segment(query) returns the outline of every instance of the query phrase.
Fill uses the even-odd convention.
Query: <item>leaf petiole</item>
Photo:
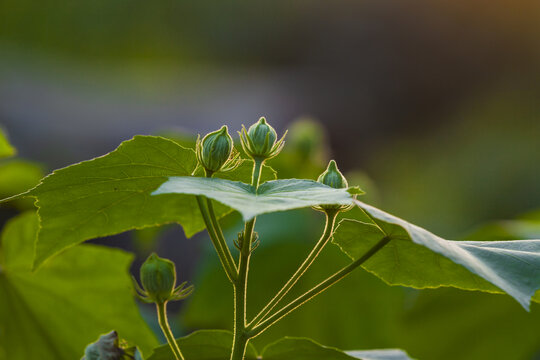
[[[304,261],[292,276],[287,282],[270,301],[255,317],[248,326],[248,328],[255,326],[265,319],[265,318],[292,288],[309,268],[317,258],[332,236],[336,219],[339,212],[337,211],[330,211],[325,212],[326,218],[325,228],[322,236]]]
[[[326,290],[336,283],[344,278],[354,270],[370,258],[392,240],[388,237],[384,237],[371,248],[361,257],[351,263],[308,291],[277,311],[252,329],[250,333],[251,337],[254,337],[259,335],[281,319],[319,294]]]
[[[210,201],[205,202],[203,196],[196,196],[197,202],[210,237],[222,265],[229,280],[233,283],[237,278],[237,270],[236,265],[224,238],[222,235],[221,239],[217,234],[222,230],[217,231],[214,226],[215,222],[219,226],[212,207],[207,206]]]

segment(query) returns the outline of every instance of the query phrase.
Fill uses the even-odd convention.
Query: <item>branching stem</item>
[[[204,197],[202,196],[196,196],[199,208],[204,220],[207,229],[212,242],[227,276],[232,283],[237,279],[237,270],[236,265],[224,238],[214,213],[212,205],[209,199],[205,202]],[[217,230],[214,225],[218,226]]]
[[[230,360],[240,360],[244,359],[245,352],[250,338],[246,326],[246,311],[247,303],[246,299],[250,257],[251,257],[253,234],[256,218],[254,218],[245,223],[239,257],[238,278],[233,282],[234,286],[234,337]],[[263,161],[255,158],[252,176],[252,185],[256,190],[259,185]]]
[[[248,326],[248,328],[255,326],[263,320],[270,313],[310,267],[328,242],[332,235],[334,228],[336,218],[338,214],[338,211],[329,211],[325,213],[326,215],[326,225],[323,234],[320,239],[304,261],[297,270],[287,282],[270,301],[255,317]]]
[[[327,289],[345,277],[385,246],[391,239],[389,237],[385,237],[378,242],[362,256],[337,272],[313,288],[297,298],[282,308],[254,327],[249,334],[251,338],[259,335],[291,312]]]

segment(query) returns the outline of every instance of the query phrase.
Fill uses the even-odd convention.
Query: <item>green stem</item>
[[[385,237],[378,242],[361,257],[337,272],[313,288],[297,298],[290,303],[279,310],[252,329],[249,335],[252,337],[259,335],[291,312],[327,289],[345,277],[385,246],[391,240],[389,237]]]
[[[166,302],[162,303],[156,303],[159,324],[169,344],[174,355],[176,360],[184,360],[184,358],[177,343],[171,330],[168,321],[166,311]]]
[[[332,211],[330,212],[326,212],[326,222],[324,232],[320,239],[304,261],[297,270],[287,282],[262,310],[255,317],[248,326],[248,328],[261,322],[283,298],[291,289],[309,268],[322,251],[322,250],[328,242],[332,235],[335,223],[339,211]]]
[[[258,159],[254,159],[254,165],[252,175],[252,183],[251,185],[256,188],[260,187],[259,186],[262,168],[264,161],[265,160]]]
[[[207,199],[207,205],[209,216],[211,220],[214,230],[215,234],[217,237],[217,241],[220,245],[231,272],[234,274],[235,278],[237,274],[237,268],[236,263],[231,253],[226,241],[224,234],[215,214],[215,213],[211,199]]]
[[[247,288],[248,277],[254,226],[255,226],[256,218],[245,223],[242,241],[240,249],[237,280],[233,282],[234,286],[234,337],[230,360],[243,360],[250,337],[246,328]],[[252,176],[252,186],[257,189],[260,182],[261,171],[264,160],[254,159],[254,166]]]
[[[223,241],[221,241],[217,234],[212,218],[210,211],[205,202],[203,196],[196,196],[199,208],[204,220],[207,229],[210,236],[212,242],[227,276],[233,284],[237,277],[237,272],[236,265],[228,248],[223,237]],[[213,217],[215,218],[215,214]]]
[[[234,285],[234,297],[235,305],[234,312],[235,316],[234,321],[234,335],[233,346],[231,354],[231,360],[242,360],[244,357],[247,345],[249,339],[246,333],[246,306],[247,284],[249,269],[249,264],[251,252],[251,241],[255,220],[254,219],[246,223],[244,231],[244,236],[242,242],[242,246],[240,250],[240,255],[238,277]]]

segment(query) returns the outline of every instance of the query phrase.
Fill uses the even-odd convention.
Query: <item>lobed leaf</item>
[[[246,221],[261,214],[327,204],[351,205],[353,199],[351,193],[357,194],[359,189],[335,189],[312,180],[305,180],[293,179],[269,181],[261,185],[256,191],[254,187],[245,183],[213,178],[180,177],[174,176],[159,187],[152,195],[171,194],[181,194],[202,195],[222,203],[240,212]]]
[[[371,223],[346,219],[341,222],[334,236],[334,241],[350,258],[357,259],[382,238],[389,237],[392,241],[365,263],[364,267],[391,285],[402,285],[417,288],[434,288],[442,286],[450,286],[468,290],[477,290],[496,293],[503,291],[515,298],[525,309],[529,309],[531,299],[540,287],[540,240],[488,241],[459,241],[445,240],[417,226],[356,200],[356,204],[362,209],[371,221]]]
[[[151,136],[136,136],[131,140],[123,142],[115,151],[98,158],[83,162],[55,171],[41,181],[39,185],[27,192],[5,200],[17,199],[24,196],[35,196],[40,220],[40,228],[36,250],[35,267],[41,265],[44,261],[62,250],[86,240],[119,233],[133,229],[138,229],[175,222],[180,223],[188,237],[204,229],[204,223],[200,215],[196,201],[192,196],[178,195],[170,195],[157,198],[149,195],[171,175],[190,175],[196,167],[196,158],[193,150],[184,148],[167,139]],[[251,178],[251,163],[246,161],[237,170],[225,175],[236,180]],[[231,211],[226,206],[216,206],[216,212],[219,217]],[[267,167],[264,171],[265,179],[276,177]]]
[[[112,328],[118,329],[126,339],[139,345],[143,351],[148,351],[156,344],[156,340],[140,315],[132,295],[130,278],[128,271],[132,259],[131,255],[122,251],[91,245],[86,245],[73,248],[46,264],[37,272],[31,272],[35,236],[38,226],[38,217],[33,212],[22,214],[8,222],[2,234],[0,272],[0,358],[11,359],[71,360],[80,358],[86,345],[95,339],[96,334],[107,332]]]

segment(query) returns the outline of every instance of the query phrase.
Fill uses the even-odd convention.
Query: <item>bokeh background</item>
[[[315,177],[328,159],[334,157],[354,182],[367,190],[366,201],[450,239],[540,238],[540,2],[531,0],[495,1],[474,0],[296,1],[247,2],[239,1],[59,1],[3,0],[0,4],[0,123],[21,155],[3,166],[34,174],[23,181],[0,180],[3,197],[21,191],[50,170],[107,153],[134,134],[163,134],[189,143],[197,133],[203,134],[227,123],[233,132],[263,116],[280,132],[291,129],[286,151],[307,167],[276,162],[275,167],[288,177]],[[508,297],[447,290],[417,291],[387,286],[370,274],[360,272],[294,315],[284,323],[256,341],[261,346],[283,335],[309,336],[324,344],[347,348],[401,347],[420,359],[540,359],[540,306],[528,314]],[[172,226],[98,240],[102,244],[124,247],[138,253],[136,265],[153,249],[176,260],[183,277],[195,283],[198,290],[191,300],[174,309],[177,335],[203,327],[228,328],[231,323],[229,290],[203,234],[186,240],[180,227]],[[254,308],[260,306],[296,266],[318,234],[321,218],[310,210],[264,218],[259,229],[263,242],[253,265],[253,281],[267,285],[253,285]],[[348,261],[332,248],[313,271],[312,281],[323,276],[326,269]],[[3,222],[17,210],[3,206],[0,211]],[[233,215],[227,219],[232,235],[237,221]],[[286,226],[272,226],[272,220],[279,220]],[[220,301],[211,292],[220,290]]]

